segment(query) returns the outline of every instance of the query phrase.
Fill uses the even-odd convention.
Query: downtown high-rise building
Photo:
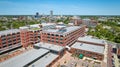
[[[50,12],[49,21],[51,24],[53,17],[53,11],[52,10]]]

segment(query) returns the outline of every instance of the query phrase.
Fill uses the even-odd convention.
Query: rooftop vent
[[[58,32],[62,32],[61,33],[68,31],[64,28],[61,28],[61,30],[60,28]]]
[[[82,43],[79,45],[82,46],[84,44]]]
[[[105,41],[102,41],[102,43],[105,43]]]

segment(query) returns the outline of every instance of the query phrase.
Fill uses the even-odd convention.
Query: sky
[[[55,16],[56,15],[120,15],[120,0],[0,0],[0,15],[35,15],[37,11],[38,12],[40,13],[38,14],[46,14],[44,15],[50,14],[50,10],[52,10]]]

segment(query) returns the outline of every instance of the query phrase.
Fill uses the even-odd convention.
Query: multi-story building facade
[[[79,54],[83,54],[84,56],[92,58],[98,60],[105,60],[106,58],[104,57],[108,57],[107,53],[105,51],[109,50],[107,49],[108,47],[108,45],[106,41],[101,39],[98,39],[94,37],[90,36],[85,36],[83,37],[79,37],[77,41],[76,40],[76,44],[75,42],[71,47],[70,51],[71,53],[79,55]]]
[[[21,46],[20,34],[20,30],[18,29],[10,29],[12,30],[8,30],[2,31],[0,33],[0,53],[2,53],[13,49]]]
[[[76,16],[75,16],[71,18],[71,23],[72,23],[76,26],[80,26],[78,25],[82,24],[82,19],[80,17]]]
[[[20,31],[21,43],[23,47],[29,47],[27,46],[35,44],[39,42],[40,42],[40,31],[42,30],[38,29],[35,30],[31,29],[21,29]]]
[[[88,57],[98,60],[103,60],[104,58],[104,46],[101,46],[89,44],[77,42],[75,43],[71,46],[70,53],[71,51],[71,53],[79,55],[82,54],[87,57]]]
[[[21,30],[20,36],[21,38],[21,43],[23,47],[27,47],[30,43],[29,42],[29,31],[27,30]]]
[[[78,37],[86,35],[85,34],[85,26],[71,26],[69,27],[63,27],[59,29],[55,28],[44,30],[41,32],[41,41],[44,42],[58,45],[62,46],[66,46],[69,45],[69,46],[74,43],[77,39]]]
[[[98,23],[96,20],[86,19],[82,19],[82,24],[87,26],[88,27],[96,27]]]

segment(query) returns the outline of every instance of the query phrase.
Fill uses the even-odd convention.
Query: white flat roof
[[[42,26],[54,25],[56,24],[54,23],[41,23]]]
[[[29,29],[29,27],[27,26],[22,26],[24,27],[19,27],[19,29]]]
[[[104,47],[102,46],[100,46],[89,44],[77,42],[75,43],[71,46],[71,48],[75,48],[83,50],[89,51],[97,53],[99,53],[103,54],[104,52]]]
[[[58,57],[58,55],[52,53],[48,53],[48,54],[41,58],[37,61],[29,66],[30,67],[34,66],[35,67],[45,67]]]
[[[78,40],[81,41],[89,42],[101,44],[105,44],[105,41],[103,40],[98,39],[94,38],[93,38],[90,36],[86,36],[84,37],[79,37]]]
[[[30,27],[35,27],[40,28],[40,24],[32,24],[34,25],[30,25]]]
[[[43,32],[49,33],[47,32],[54,33],[55,33],[63,35],[74,31],[82,27],[80,26],[69,26],[71,27],[66,27],[62,30],[66,30],[67,31],[62,31],[61,29],[61,31],[58,29],[51,29],[43,30]]]
[[[41,42],[33,45],[44,48],[50,50],[58,51],[58,52],[64,49],[65,48],[61,46],[48,43],[45,43]]]
[[[0,36],[3,35],[5,35],[15,33],[20,32],[20,30],[18,29],[12,29],[8,30],[0,31]]]
[[[39,57],[43,55],[48,52],[50,51],[45,49],[41,49],[35,50],[37,49],[33,49],[31,50],[19,55],[12,58],[0,63],[0,67],[22,67],[27,64]]]

